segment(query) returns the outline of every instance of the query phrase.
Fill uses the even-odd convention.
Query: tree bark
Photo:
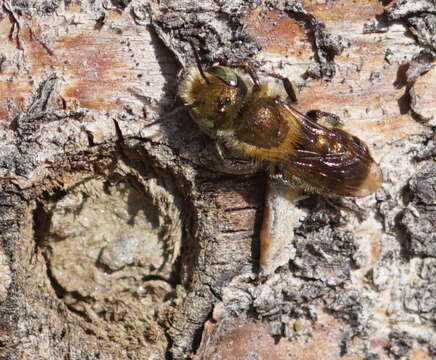
[[[436,42],[436,6],[433,0],[351,1],[238,1],[48,1],[2,1],[0,15],[0,359],[365,359],[433,359],[436,340],[432,328],[436,300],[435,275],[436,172],[435,149],[436,72],[434,65]],[[341,116],[346,130],[365,141],[383,170],[384,184],[374,195],[361,199],[329,199],[313,194],[293,204],[296,210],[283,219],[289,233],[290,262],[266,277],[259,277],[259,236],[268,179],[264,173],[234,175],[214,156],[214,142],[196,128],[177,96],[177,82],[195,61],[187,40],[195,42],[205,66],[225,56],[231,62],[249,59],[261,69],[291,78],[299,88],[299,110],[319,109]]]

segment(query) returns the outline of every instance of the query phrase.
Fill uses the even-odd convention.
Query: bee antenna
[[[201,75],[207,84],[210,84],[209,80],[206,77],[201,64],[199,56],[194,44],[191,40],[187,40],[191,47],[193,51],[197,66],[198,69]]]

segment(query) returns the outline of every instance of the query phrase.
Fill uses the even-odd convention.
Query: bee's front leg
[[[265,169],[265,164],[260,162],[246,156],[232,147],[223,140],[217,140],[209,145],[200,155],[200,161],[203,166],[208,169],[228,174],[240,175],[257,173]]]
[[[225,141],[216,141],[215,145],[216,153],[222,163],[226,167],[227,173],[236,174],[252,174],[257,173],[265,169],[265,164],[262,162],[249,157],[239,151],[235,149],[231,146]]]

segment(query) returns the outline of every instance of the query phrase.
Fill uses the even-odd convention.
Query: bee
[[[315,111],[309,116],[302,113],[295,107],[296,95],[291,82],[286,78],[271,74],[281,80],[281,85],[276,81],[261,82],[253,66],[247,63],[230,65],[219,63],[203,69],[195,49],[192,45],[197,65],[181,83],[179,89],[179,94],[183,102],[187,107],[192,118],[204,133],[258,163],[262,163],[272,178],[290,186],[333,197],[364,197],[376,191],[382,183],[382,175],[378,164],[374,161],[366,144],[358,138],[343,130],[337,118]]]

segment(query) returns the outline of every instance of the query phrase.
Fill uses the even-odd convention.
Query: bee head
[[[247,93],[247,87],[243,79],[231,68],[219,65],[215,65],[203,72],[200,67],[192,72],[181,84],[179,91],[181,97],[185,104],[189,108],[191,116],[203,131],[213,136],[219,130],[224,130],[230,128],[234,120],[238,115],[244,103],[245,97]]]

